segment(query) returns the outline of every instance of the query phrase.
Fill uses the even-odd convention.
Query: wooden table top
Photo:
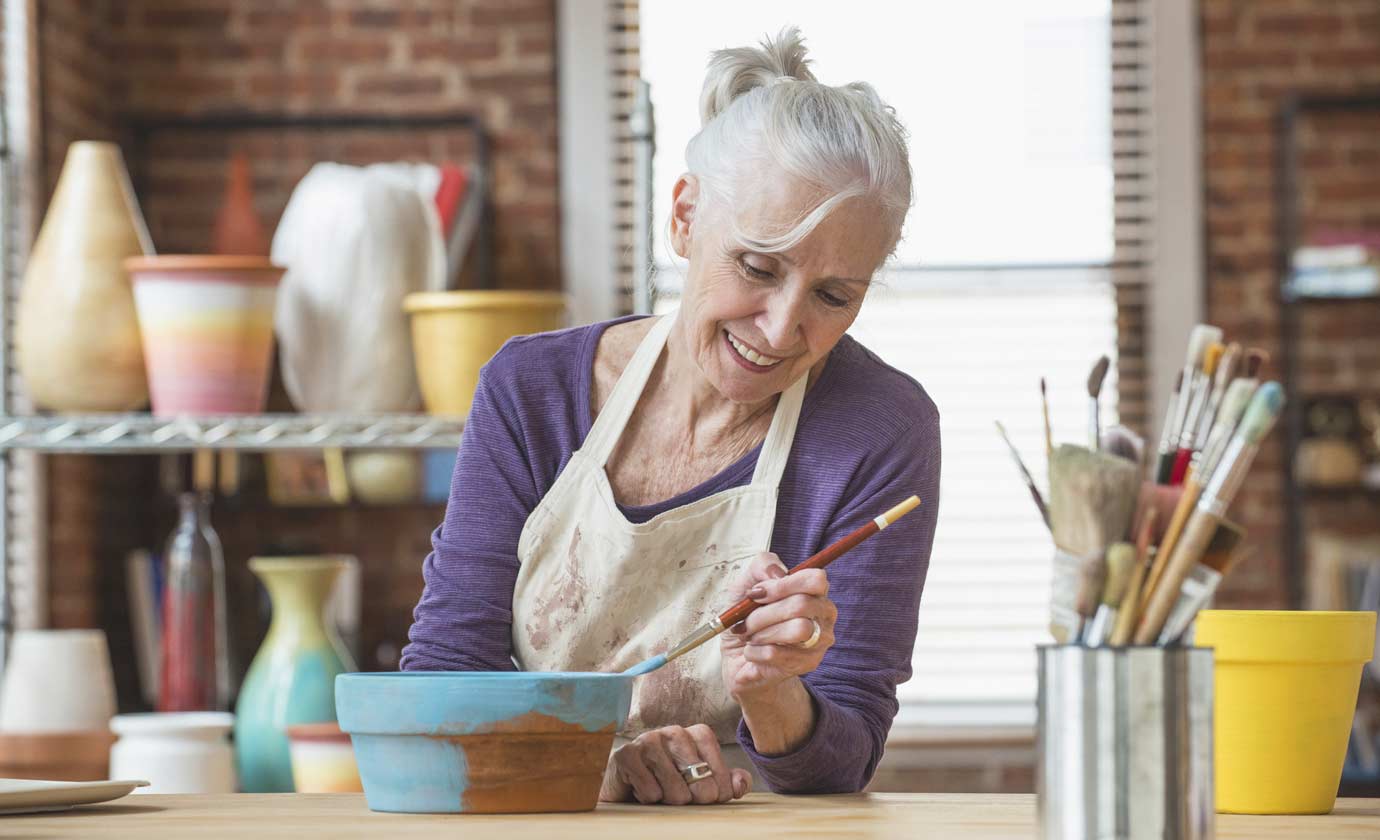
[[[1034,795],[930,794],[870,794],[790,797],[757,793],[731,805],[700,807],[602,805],[593,813],[524,815],[400,815],[369,812],[361,794],[242,794],[238,795],[136,795],[102,806],[89,806],[58,813],[0,817],[0,836],[19,838],[138,838],[148,840],[239,838],[263,840],[274,838],[454,837],[512,840],[560,838],[598,838],[751,837],[755,838],[914,837],[977,839],[1036,838]],[[1380,799],[1343,799],[1331,815],[1307,817],[1254,817],[1218,815],[1218,838],[1321,838],[1344,840],[1380,837]]]

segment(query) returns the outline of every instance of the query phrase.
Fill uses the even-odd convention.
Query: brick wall
[[[1280,316],[1276,291],[1275,120],[1282,99],[1295,92],[1342,93],[1380,89],[1380,4],[1370,0],[1201,0],[1207,299],[1209,318],[1235,339],[1264,347],[1279,359]],[[1306,238],[1341,228],[1380,227],[1380,115],[1358,118],[1309,119],[1302,131],[1304,230]],[[1287,595],[1283,562],[1282,435],[1277,431],[1261,454],[1233,515],[1249,528],[1256,553],[1227,580],[1220,600],[1224,606],[1285,606]],[[1303,387],[1309,391],[1380,391],[1380,307],[1364,304],[1312,309],[1302,323]],[[1378,512],[1375,501],[1336,499],[1314,503],[1308,512],[1311,526],[1372,522]],[[1265,373],[1278,377],[1277,363]]]
[[[184,115],[234,111],[405,115],[468,112],[480,116],[492,145],[490,180],[498,285],[513,288],[560,288],[554,0],[120,0],[46,0],[38,5],[38,82],[44,159],[40,181],[52,191],[68,144],[77,139],[125,139],[124,122],[133,114]],[[265,504],[262,487],[254,484],[232,503],[218,503],[213,518],[225,544],[236,655],[242,670],[261,637],[266,616],[244,561],[254,554],[290,551],[355,553],[363,560],[366,590],[362,666],[388,666],[388,651],[403,644],[431,530],[441,517],[437,507],[275,509]],[[172,501],[159,481],[156,458],[49,458],[49,612],[56,627],[104,626],[110,636],[123,703],[131,707],[135,694],[122,559],[131,547],[160,547],[173,523]],[[130,162],[155,244],[161,252],[205,250],[221,191],[225,158],[240,149],[252,158],[258,209],[266,224],[275,224],[292,187],[314,160],[467,160],[472,150],[468,137],[431,130],[424,132],[355,132],[325,135],[251,133],[228,138],[163,135]]]

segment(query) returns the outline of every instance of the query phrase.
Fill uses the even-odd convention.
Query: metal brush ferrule
[[[716,616],[680,641],[677,645],[665,654],[668,662],[694,649],[720,634],[725,629],[721,621]]]

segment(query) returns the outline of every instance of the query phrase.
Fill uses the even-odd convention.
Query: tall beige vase
[[[70,145],[56,189],[30,256],[21,291],[17,328],[17,363],[31,397],[38,407],[58,411],[120,411],[140,408],[148,402],[148,390],[139,327],[132,292],[123,263],[125,257],[152,254],[152,244],[132,189],[118,145],[81,140]]]

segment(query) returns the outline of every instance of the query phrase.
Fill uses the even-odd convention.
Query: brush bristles
[[[1111,543],[1123,539],[1129,528],[1140,485],[1140,471],[1135,464],[1119,457],[1064,443],[1056,449],[1050,465],[1050,490],[1049,507],[1052,533],[1056,545],[1068,553],[1081,557],[1094,556],[1100,558]]]
[[[1208,349],[1212,344],[1221,340],[1223,333],[1221,329],[1206,324],[1199,324],[1192,329],[1186,359],[1186,367],[1201,369]]]
[[[1216,372],[1217,380],[1223,387],[1236,377],[1241,360],[1242,347],[1236,342],[1232,342],[1226,348],[1218,364]]]
[[[1214,343],[1208,347],[1203,367],[1204,373],[1210,377],[1216,372],[1219,363],[1226,348],[1222,343]]]
[[[1136,557],[1135,547],[1129,543],[1118,542],[1110,546],[1106,554],[1107,575],[1102,596],[1102,602],[1112,607],[1119,607],[1124,595]]]
[[[1256,391],[1247,407],[1238,427],[1237,434],[1249,444],[1257,443],[1265,436],[1276,421],[1283,407],[1284,397],[1282,386],[1274,381],[1262,384]]]
[[[1089,376],[1088,383],[1088,392],[1090,397],[1094,398],[1098,397],[1109,368],[1110,360],[1108,356],[1103,355],[1095,364]]]
[[[1224,521],[1219,524],[1199,562],[1223,575],[1227,574],[1241,557],[1241,549],[1245,534],[1241,528],[1229,522]]]

